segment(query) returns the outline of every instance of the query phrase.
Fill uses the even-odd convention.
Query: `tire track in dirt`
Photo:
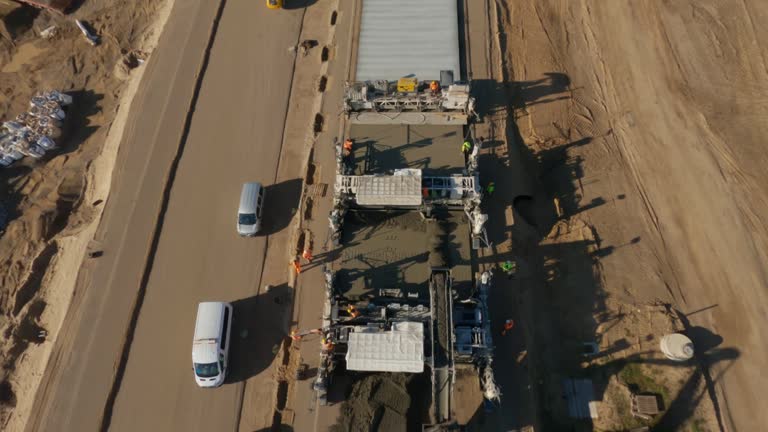
[[[585,5],[583,10],[587,20],[583,26],[586,44],[590,52],[594,53],[599,61],[599,70],[593,70],[592,78],[596,88],[599,92],[599,101],[607,119],[610,128],[613,144],[618,151],[616,160],[622,169],[627,172],[639,197],[645,213],[644,219],[648,222],[651,233],[655,236],[657,241],[652,241],[650,249],[656,260],[664,269],[665,273],[670,275],[674,286],[670,287],[669,283],[665,282],[668,293],[675,299],[681,300],[683,304],[687,303],[675,270],[669,263],[669,248],[657,213],[639,169],[639,157],[636,153],[634,147],[627,145],[629,140],[626,122],[615,123],[608,114],[619,110],[619,105],[615,97],[609,100],[608,95],[617,95],[612,77],[605,63],[594,28],[599,28],[595,22],[591,21],[591,9]],[[611,102],[617,109],[613,110],[609,109],[607,101]]]

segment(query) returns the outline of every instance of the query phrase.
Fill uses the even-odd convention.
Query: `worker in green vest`
[[[469,156],[472,150],[472,144],[469,140],[465,140],[462,145],[461,149],[464,156],[465,166],[468,162]]]
[[[501,264],[501,268],[503,272],[507,274],[508,278],[508,279],[512,279],[514,277],[516,270],[516,263],[513,261],[507,260]]]
[[[489,182],[489,183],[486,187],[486,192],[488,197],[491,197],[493,194],[495,190],[495,183],[493,182]]]

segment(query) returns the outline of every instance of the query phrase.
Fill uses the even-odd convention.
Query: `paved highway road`
[[[235,227],[240,188],[244,181],[258,181],[270,186],[275,180],[290,89],[294,56],[286,48],[296,42],[301,23],[301,11],[269,11],[262,3],[248,0],[229,0],[225,7],[193,117],[189,135],[173,186],[152,271],[121,388],[116,401],[112,425],[114,430],[234,430],[237,426],[242,382],[268,366],[267,355],[260,364],[243,364],[237,354],[246,350],[262,350],[271,355],[271,346],[250,346],[253,337],[241,338],[238,330],[244,322],[259,320],[256,299],[266,248],[266,237],[243,239],[236,234]],[[190,360],[191,342],[197,302],[211,300],[235,301],[234,319],[241,325],[234,327],[232,377],[239,383],[212,390],[199,389],[193,381]],[[295,203],[299,201],[300,183],[267,188],[267,230],[284,229],[290,219],[276,220],[274,203],[292,195]],[[265,323],[264,332],[270,325],[279,332],[280,323]]]
[[[176,1],[172,17],[148,66],[122,147],[105,216],[98,233],[105,251],[104,258],[84,269],[72,311],[56,347],[35,407],[36,418],[30,425],[30,430],[96,430],[106,424],[113,430],[140,431],[163,430],[237,430],[244,380],[257,378],[272,359],[271,346],[262,334],[281,334],[279,323],[267,323],[256,332],[257,315],[266,307],[256,300],[268,238],[241,239],[235,233],[236,209],[241,183],[254,180],[272,185],[276,178],[295,56],[287,49],[298,41],[303,10],[269,11],[262,1],[226,0],[207,63],[203,60],[220,2]],[[207,300],[223,300],[235,303],[231,382],[213,391],[196,388],[191,371],[191,341],[197,302]],[[300,193],[300,180],[271,186],[267,190],[267,231],[285,230]],[[120,367],[119,354],[147,261],[152,266],[119,390],[114,393],[113,378]],[[166,206],[161,205],[166,180],[179,142],[184,146]],[[165,210],[156,249],[152,240],[158,212]],[[102,417],[111,389],[116,397],[105,421]],[[191,102],[193,112],[188,130],[185,126]],[[195,76],[202,72],[201,86]]]

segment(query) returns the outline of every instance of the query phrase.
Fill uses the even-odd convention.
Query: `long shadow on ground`
[[[290,312],[293,291],[286,283],[272,288],[266,293],[233,302],[233,318],[231,335],[232,339],[230,357],[230,372],[226,381],[231,383],[244,381],[256,375],[268,367],[274,359],[281,343],[286,336],[284,325],[287,316]]]

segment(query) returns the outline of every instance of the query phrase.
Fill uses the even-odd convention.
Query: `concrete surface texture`
[[[428,298],[428,291],[425,282],[429,281],[428,246],[430,240],[425,223],[417,212],[400,212],[393,214],[382,212],[351,212],[346,219],[342,240],[343,246],[340,254],[338,278],[340,288],[344,294],[352,298],[368,295],[376,295],[377,290],[385,288],[398,288],[419,294],[420,298]]]
[[[425,175],[450,175],[463,173],[464,165],[464,158],[460,148],[464,140],[462,126],[412,125],[352,125],[348,136],[356,142],[353,147],[357,174],[380,174],[403,168],[422,169]]]
[[[416,211],[355,211],[349,213],[345,221],[342,242],[343,247],[339,253],[337,278],[339,287],[346,296],[353,298],[377,293],[375,289],[396,288],[428,297],[428,283],[432,267],[447,267],[451,269],[455,289],[471,289],[472,282],[469,227],[462,212],[437,212],[433,220],[426,220]]]

